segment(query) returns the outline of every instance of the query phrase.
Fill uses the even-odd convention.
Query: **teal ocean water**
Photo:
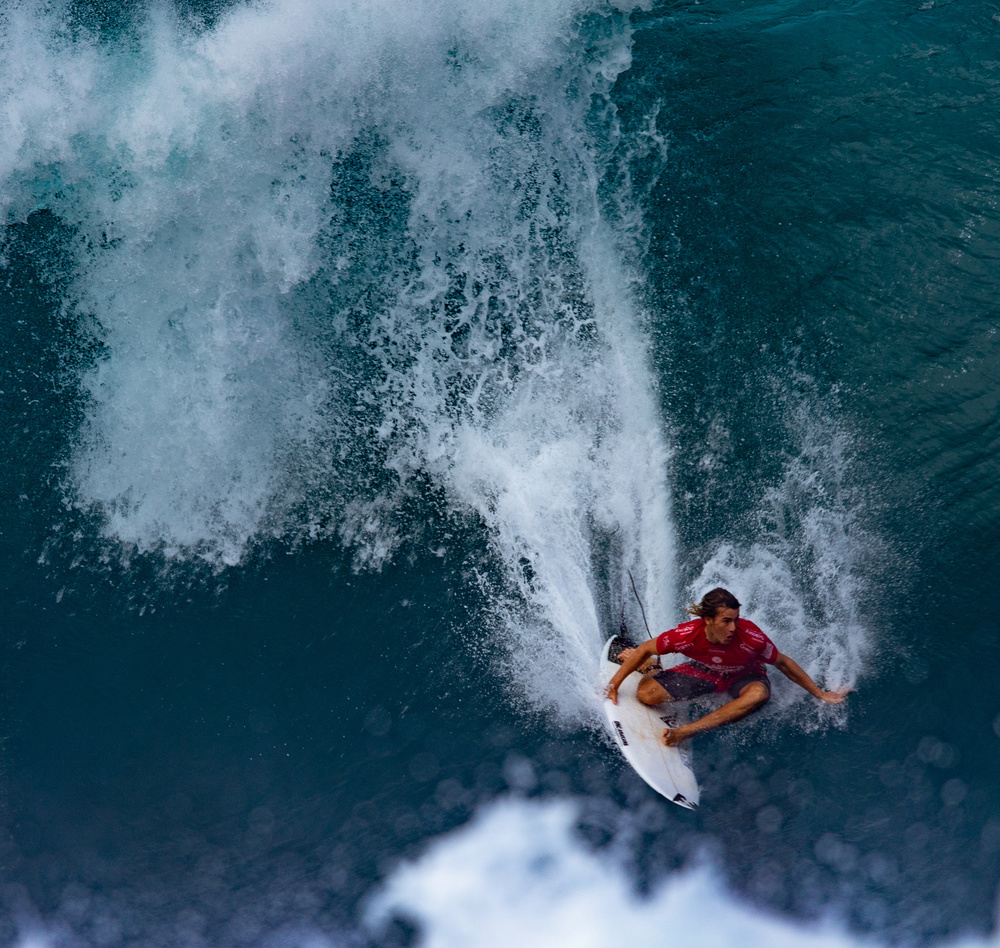
[[[578,0],[134,2],[13,0],[0,10],[0,393],[7,447],[1,469],[0,569],[6,606],[0,627],[0,943],[21,946],[615,945],[629,941],[814,946],[993,945],[1000,869],[1000,623],[991,605],[1000,562],[998,270],[1000,254],[1000,6],[931,0],[619,3]],[[623,763],[602,728],[593,669],[621,611],[641,630],[630,571],[657,632],[681,621],[685,604],[719,583],[738,594],[747,615],[824,684],[856,688],[844,707],[822,707],[782,680],[760,715],[695,742],[703,808],[693,814],[659,799]]]

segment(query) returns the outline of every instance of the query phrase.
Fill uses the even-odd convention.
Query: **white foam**
[[[516,676],[515,692],[574,718],[593,705],[592,686],[575,671],[592,663],[600,644],[601,585],[593,576],[611,536],[620,552],[607,567],[618,580],[629,564],[655,612],[673,598],[665,443],[626,266],[600,211],[601,134],[614,139],[607,90],[631,60],[627,22],[601,6],[597,29],[583,25],[588,4],[553,0],[421,0],[413,3],[278,0],[231,10],[213,30],[196,33],[157,6],[137,36],[120,45],[69,39],[43,7],[25,3],[4,27],[6,38],[27,37],[31,60],[5,74],[13,118],[0,157],[15,216],[46,205],[77,228],[74,310],[91,319],[103,353],[81,376],[87,412],[70,465],[71,502],[99,514],[105,536],[125,549],[233,565],[262,538],[336,535],[356,549],[360,564],[379,567],[408,533],[399,503],[426,474],[454,510],[483,520],[503,576],[492,579],[498,626],[527,674]],[[371,234],[351,218],[353,200],[376,209],[382,194],[404,211]],[[369,165],[355,181],[343,161],[354,154]],[[80,94],[59,101],[66,75]]]
[[[231,10],[212,31],[196,33],[156,6],[137,37],[111,46],[70,34],[42,4],[21,3],[3,20],[5,109],[0,164],[9,214],[17,217],[46,205],[78,231],[74,308],[94,318],[104,357],[82,377],[89,407],[71,469],[74,501],[101,512],[107,536],[129,547],[234,564],[261,535],[303,532],[357,509],[357,492],[339,492],[333,507],[314,501],[324,484],[351,474],[336,463],[348,453],[379,455],[381,449],[346,441],[385,440],[391,469],[404,474],[455,449],[457,415],[477,416],[476,398],[490,398],[510,421],[526,413],[523,404],[510,405],[504,372],[533,375],[515,399],[549,398],[536,413],[604,410],[608,393],[581,404],[559,381],[581,370],[582,350],[557,322],[592,319],[586,273],[571,294],[560,284],[579,277],[578,241],[596,226],[596,168],[584,122],[589,92],[600,92],[629,61],[624,33],[594,59],[565,63],[583,5],[570,2],[314,2],[279,0]],[[336,285],[336,272],[359,261],[324,258],[324,240],[345,210],[330,202],[337,155],[349,154],[372,129],[383,139],[379,172],[399,179],[411,205],[404,226],[418,264],[403,273],[409,253],[381,281],[387,308],[353,342],[376,348],[387,378],[357,378],[356,352],[330,353],[331,329],[356,313],[324,312],[295,295],[316,279]],[[501,344],[496,324],[471,339],[462,358],[452,351],[443,306],[457,279],[495,279],[493,304],[514,327],[514,359],[493,367]],[[345,424],[339,388],[362,389],[385,418],[372,432]],[[382,523],[383,537],[370,543],[369,561],[393,549],[396,524]],[[573,435],[577,455],[586,451],[597,417]],[[503,113],[521,107],[532,130],[521,135]],[[557,251],[543,247],[542,227],[562,233]],[[369,531],[357,521],[341,531],[352,538]],[[456,386],[470,392],[467,404],[454,408]],[[571,312],[581,292],[588,313]],[[484,305],[466,292],[467,311]],[[534,190],[537,206],[518,208]],[[482,414],[473,422],[491,438]],[[589,91],[568,93],[581,80]],[[618,314],[598,312],[602,324]]]
[[[368,904],[367,924],[376,931],[395,915],[417,924],[421,948],[443,948],[574,945],[584,948],[643,943],[696,944],[705,948],[758,948],[860,948],[877,944],[875,940],[855,936],[833,921],[802,923],[764,913],[736,899],[722,884],[716,871],[705,865],[672,874],[643,896],[637,892],[613,849],[593,851],[573,833],[578,809],[571,801],[532,802],[508,798],[480,811],[469,825],[435,841],[420,858],[397,868]],[[970,948],[1000,943],[993,937],[954,942]]]

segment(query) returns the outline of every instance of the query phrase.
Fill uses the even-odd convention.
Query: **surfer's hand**
[[[833,691],[827,691],[821,692],[818,696],[820,700],[826,703],[831,703],[836,704],[843,703],[846,697],[853,689],[848,688],[844,688]]]
[[[616,685],[609,683],[606,688],[604,693],[606,698],[610,700],[613,704],[617,705],[618,689]]]
[[[667,728],[663,730],[662,740],[664,744],[669,747],[675,747],[688,737],[683,727],[676,727],[674,728]]]

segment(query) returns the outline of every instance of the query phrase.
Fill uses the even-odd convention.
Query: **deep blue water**
[[[5,431],[0,549],[4,594],[0,736],[0,943],[15,945],[606,945],[675,931],[703,944],[818,945],[821,922],[832,944],[990,944],[1000,875],[1000,624],[991,607],[999,556],[997,295],[1000,181],[998,10],[962,2],[677,2],[636,9],[578,2],[155,4],[11,2],[0,13],[0,321]],[[857,689],[843,709],[822,708],[780,680],[765,712],[695,743],[703,807],[694,815],[663,802],[624,766],[601,728],[592,667],[621,610],[641,629],[630,570],[656,630],[675,625],[688,601],[720,582],[737,592],[750,616],[820,681]]]

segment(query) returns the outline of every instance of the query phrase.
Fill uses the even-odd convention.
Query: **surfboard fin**
[[[672,799],[672,802],[693,810],[697,808],[697,804],[688,801],[684,795],[678,792]]]

